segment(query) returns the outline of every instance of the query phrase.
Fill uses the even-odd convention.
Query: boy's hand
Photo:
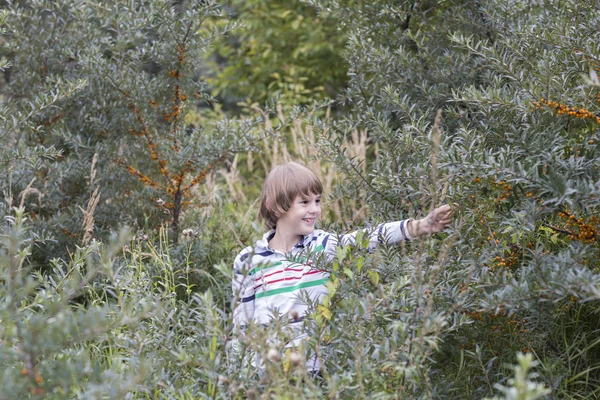
[[[448,205],[444,205],[432,210],[424,219],[410,221],[408,226],[409,234],[413,237],[423,236],[442,231],[452,222],[454,216],[451,207]]]

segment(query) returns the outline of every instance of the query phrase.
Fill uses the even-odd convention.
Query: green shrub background
[[[568,398],[595,399],[600,393],[600,282],[599,265],[600,137],[600,6],[592,1],[337,1],[333,0],[217,2],[203,0],[106,2],[31,0],[0,3],[0,215],[0,399],[41,398],[503,398],[507,399]],[[274,165],[293,159],[310,166],[322,180],[327,194],[321,227],[340,233],[385,221],[422,216],[438,204],[450,203],[457,213],[453,225],[442,234],[368,254],[360,246],[340,248],[335,259],[322,265],[330,271],[329,297],[304,322],[311,338],[301,352],[285,352],[285,319],[267,328],[253,327],[241,342],[241,353],[233,353],[231,266],[236,253],[264,233],[256,219],[257,199],[265,173]],[[322,378],[308,377],[302,360],[315,353],[323,360]],[[249,353],[266,359],[263,370],[251,365]]]

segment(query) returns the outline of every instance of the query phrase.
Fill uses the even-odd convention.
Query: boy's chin
[[[313,233],[315,229],[314,224],[313,226],[307,227],[306,226],[303,230],[302,228],[302,235],[307,235]]]

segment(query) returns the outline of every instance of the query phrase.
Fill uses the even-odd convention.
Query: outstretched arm
[[[411,237],[418,237],[442,231],[453,221],[453,213],[449,205],[443,205],[430,212],[425,218],[418,220],[410,220],[408,224],[408,230]]]
[[[381,224],[371,229],[365,229],[338,236],[334,234],[327,234],[322,241],[322,245],[330,256],[335,256],[337,245],[347,245],[355,243],[357,234],[362,231],[369,236],[369,243],[368,250],[373,251],[382,243],[395,244],[407,240],[434,233],[439,232],[446,228],[453,221],[453,213],[449,205],[444,205],[435,209],[424,218],[419,220],[410,219]]]

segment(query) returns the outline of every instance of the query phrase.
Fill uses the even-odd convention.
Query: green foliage
[[[207,27],[202,22],[221,14],[217,3],[202,1],[187,1],[177,5],[161,1],[151,1],[138,6],[123,2],[85,3],[74,1],[58,3],[40,0],[21,5],[17,4],[7,7],[6,55],[12,66],[5,71],[7,95],[2,98],[3,115],[5,136],[7,146],[2,149],[3,168],[7,168],[9,179],[2,181],[3,193],[20,193],[35,176],[33,187],[43,195],[37,203],[25,203],[40,228],[54,230],[59,241],[39,250],[39,260],[43,263],[65,249],[89,240],[89,229],[99,238],[123,224],[157,227],[166,222],[171,224],[173,241],[179,240],[181,216],[195,200],[191,194],[217,166],[236,152],[247,148],[253,121],[204,120],[200,127],[185,119],[187,111],[211,102],[202,75],[204,53],[215,39],[232,29],[236,24]]]
[[[235,2],[227,6],[249,22],[217,50],[227,66],[213,81],[220,95],[258,100],[280,91],[288,106],[320,99],[323,81],[340,88],[338,44],[349,38],[344,54],[350,79],[339,99],[346,114],[333,120],[318,109],[302,121],[297,107],[290,118],[279,108],[275,130],[267,112],[263,121],[219,121],[221,110],[202,111],[195,108],[212,101],[200,76],[207,44],[230,28],[198,25],[202,15],[213,23],[222,16],[215,4],[203,1],[124,3],[39,2],[8,9],[4,71],[12,70],[2,102],[2,167],[9,179],[1,182],[3,191],[0,296],[0,354],[4,398],[118,398],[483,398],[498,395],[508,399],[598,397],[600,384],[600,272],[599,147],[600,107],[597,74],[600,67],[597,6],[583,1],[408,2],[309,1],[305,3]],[[352,218],[337,222],[329,212],[325,225],[357,228],[356,220],[387,221],[422,215],[439,203],[451,203],[456,213],[454,225],[443,234],[366,254],[363,243],[338,249],[335,260],[313,260],[331,273],[326,300],[312,306],[303,326],[309,337],[297,350],[284,347],[293,337],[283,316],[267,326],[250,326],[244,334],[232,331],[230,291],[232,257],[261,234],[252,205],[258,188],[245,185],[291,154],[310,162],[317,147],[324,164],[314,163],[330,184],[342,181],[332,192],[330,202]],[[293,146],[266,137],[262,157],[254,151],[232,159],[218,175],[210,175],[215,161],[247,148],[257,126],[262,138],[284,128],[289,123]],[[82,221],[108,231],[123,223],[137,224],[135,238],[102,244],[91,239]],[[165,204],[202,172],[208,182],[177,208]],[[36,251],[43,245],[47,260],[69,248],[69,255],[47,263],[45,273],[36,272]],[[320,377],[310,377],[304,362],[317,355],[323,366]],[[172,212],[179,211],[182,241],[175,243]],[[349,144],[359,132],[368,133],[355,152]],[[335,167],[340,175],[325,174],[325,165]],[[126,176],[119,158],[135,177]]]
[[[344,33],[336,24],[335,19],[318,15],[315,9],[298,0],[281,2],[277,1],[253,0],[249,1],[232,0],[224,2],[224,7],[234,20],[243,22],[242,26],[220,41],[214,52],[214,67],[217,73],[210,80],[216,94],[227,103],[249,100],[262,103],[276,96],[287,106],[310,103],[326,96],[334,96],[345,86],[347,71],[342,55],[345,45],[346,37]]]
[[[496,397],[493,399],[520,400],[532,400],[544,397],[546,395],[550,394],[550,390],[546,389],[540,384],[530,380],[531,379],[536,377],[536,375],[528,373],[531,368],[537,364],[537,362],[533,361],[533,357],[529,354],[524,355],[520,352],[517,356],[518,364],[514,366],[515,377],[508,381],[509,387],[499,384],[495,385],[497,389],[501,391],[504,395],[504,397]]]
[[[131,358],[129,366],[125,369],[114,359],[114,365],[106,365],[101,358],[95,357],[94,345],[115,330],[127,327],[134,329],[141,320],[150,316],[153,306],[151,297],[146,297],[142,303],[131,301],[126,303],[106,302],[100,305],[83,306],[73,302],[89,291],[89,285],[94,282],[105,282],[104,290],[108,289],[112,280],[116,278],[113,262],[123,237],[106,246],[94,242],[90,247],[79,249],[68,263],[58,260],[53,261],[51,275],[43,275],[33,272],[27,258],[31,253],[31,240],[24,208],[13,209],[1,233],[0,262],[0,319],[2,326],[0,333],[0,347],[2,371],[2,399],[27,398],[64,398],[76,395],[86,398],[99,398],[102,394],[114,397],[125,394],[137,384],[138,377],[148,373],[144,364]],[[112,286],[111,294],[118,297],[120,288]]]

